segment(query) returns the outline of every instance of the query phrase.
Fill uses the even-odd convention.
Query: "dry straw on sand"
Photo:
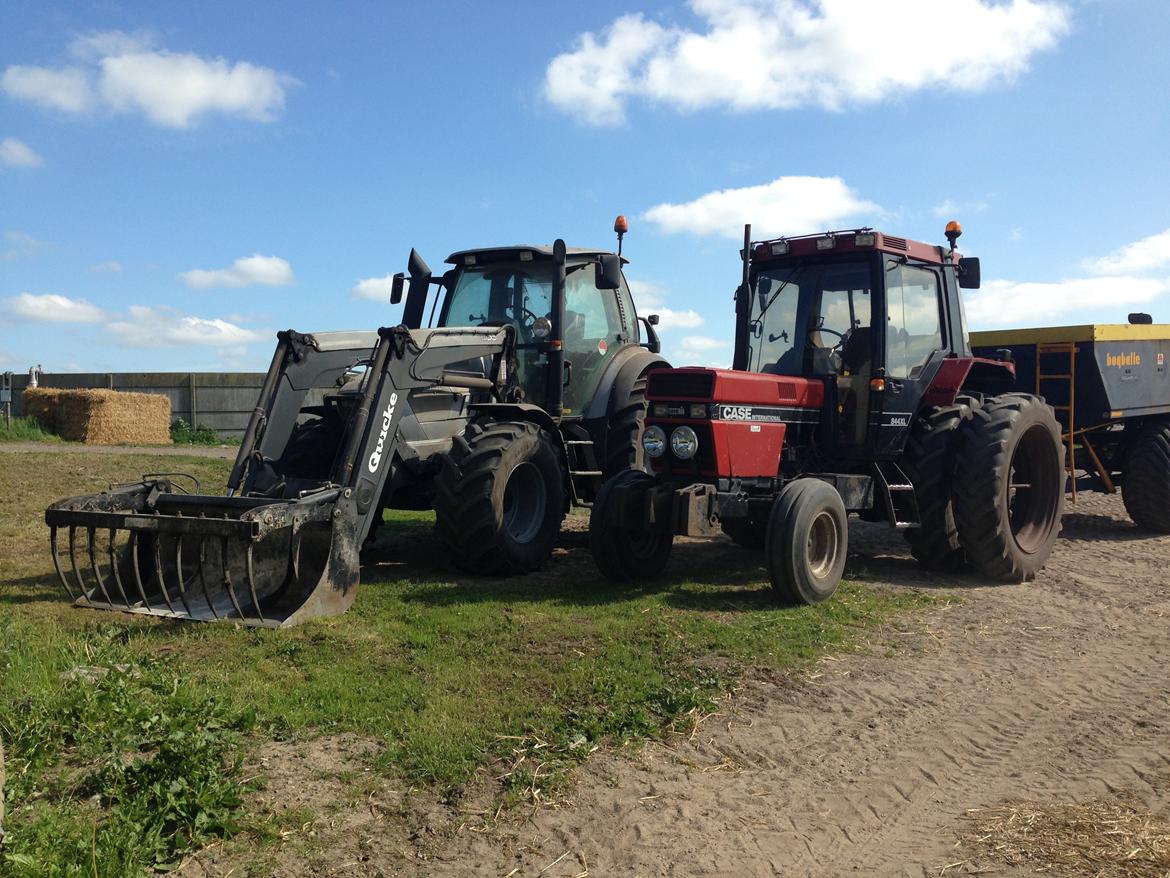
[[[1083,803],[1063,804],[1013,803],[994,808],[970,810],[966,816],[975,822],[975,847],[1008,864],[1040,873],[1067,876],[1098,876],[1102,878],[1165,878],[1170,875],[1170,821],[1122,802],[1095,799]]]
[[[67,440],[96,444],[170,444],[170,399],[160,394],[122,392],[107,390],[61,390],[49,388],[26,389],[22,398],[25,412],[36,419],[43,427]]]

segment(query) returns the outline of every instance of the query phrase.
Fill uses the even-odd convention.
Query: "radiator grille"
[[[687,371],[654,371],[648,376],[647,395],[653,399],[664,399],[685,398],[706,400],[712,397],[715,375],[710,372],[701,371],[689,372]]]

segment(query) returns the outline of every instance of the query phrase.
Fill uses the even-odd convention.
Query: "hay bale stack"
[[[107,390],[51,390],[52,397],[45,397],[46,403],[36,400],[35,406],[47,404],[52,425],[51,429],[66,440],[97,444],[170,444],[170,399],[160,394],[122,392]],[[26,408],[29,413],[29,394],[42,395],[46,389],[38,388],[34,391],[26,391],[24,397]]]
[[[56,389],[39,387],[25,389],[22,395],[22,403],[24,414],[35,419],[44,430],[53,433],[57,432],[55,417],[57,406],[57,398],[62,391]]]

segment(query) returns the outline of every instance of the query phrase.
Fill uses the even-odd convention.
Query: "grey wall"
[[[111,389],[120,391],[158,393],[167,396],[171,400],[172,420],[180,418],[195,426],[207,426],[226,436],[241,437],[257,400],[265,373],[155,373],[44,373],[40,379],[40,386],[61,389]],[[21,395],[28,384],[28,375],[13,375],[14,416],[23,415]]]

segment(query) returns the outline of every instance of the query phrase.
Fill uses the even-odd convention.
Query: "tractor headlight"
[[[666,446],[666,436],[664,431],[659,427],[654,425],[645,428],[642,438],[642,443],[643,449],[646,455],[651,458],[659,458],[664,454]]]
[[[675,457],[682,460],[688,460],[694,457],[698,449],[698,438],[694,430],[687,426],[680,426],[671,433],[671,448]]]

